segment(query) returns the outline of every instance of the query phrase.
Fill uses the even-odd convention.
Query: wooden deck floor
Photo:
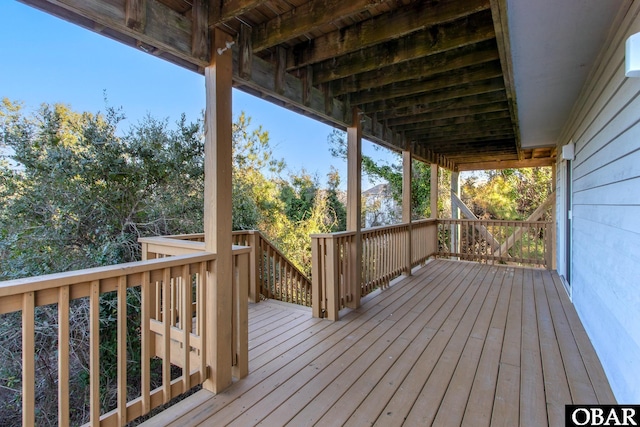
[[[216,396],[203,390],[150,420],[146,425],[196,426],[309,425],[450,426],[564,426],[564,404],[614,403],[615,399],[596,355],[557,275],[543,270],[488,266],[474,263],[436,260],[406,279],[366,301],[360,309],[349,312],[338,322],[310,318],[310,312],[283,304],[261,303],[250,306],[250,375]]]

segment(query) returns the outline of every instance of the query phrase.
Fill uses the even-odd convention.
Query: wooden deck
[[[480,265],[476,263],[436,260],[390,288],[367,299],[360,309],[349,312],[336,322],[311,318],[311,312],[281,303],[262,302],[250,306],[250,375],[216,396],[203,390],[153,418],[145,425],[197,426],[253,426],[367,425],[446,426],[564,426],[564,404],[614,403],[615,399],[596,355],[557,275],[545,270]]]

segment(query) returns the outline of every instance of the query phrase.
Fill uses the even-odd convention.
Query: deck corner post
[[[349,301],[346,301],[346,305],[351,308],[356,308],[360,307],[362,274],[362,219],[361,210],[362,206],[361,193],[362,134],[361,113],[356,107],[352,111],[352,123],[347,129],[347,158],[348,168],[347,191],[347,231],[355,232],[353,242],[350,246],[350,266],[349,277],[346,288],[353,298]]]
[[[322,283],[324,275],[324,245],[321,244],[322,237],[311,235],[312,246],[311,244],[312,252],[312,293],[311,297],[312,301],[312,316],[318,318],[324,317],[324,313],[322,311],[322,301],[324,296]]]
[[[210,64],[205,69],[206,106],[205,119],[205,159],[204,222],[205,248],[207,252],[216,253],[215,272],[207,275],[206,317],[207,364],[210,368],[209,376],[203,383],[204,388],[215,393],[222,391],[232,383],[232,289],[233,275],[231,195],[232,187],[232,51],[224,47],[232,41],[231,36],[216,28],[212,31],[211,56]]]

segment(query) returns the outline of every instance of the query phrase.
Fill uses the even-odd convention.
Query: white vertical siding
[[[576,144],[576,154],[573,163],[573,232],[572,278],[571,282],[573,301],[604,367],[619,402],[640,403],[640,79],[629,79],[624,76],[625,40],[629,35],[640,31],[640,0],[627,3],[612,31],[609,41],[603,50],[564,130],[558,148],[571,140]],[[563,211],[558,204],[558,267],[562,274],[564,248]],[[561,162],[558,166],[558,201],[565,201],[564,166]]]

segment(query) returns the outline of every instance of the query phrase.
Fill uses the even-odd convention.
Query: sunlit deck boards
[[[489,266],[437,259],[411,277],[366,301],[361,308],[347,314],[338,322],[313,319],[308,312],[282,304],[262,303],[250,306],[250,375],[216,396],[203,390],[149,421],[150,425],[169,425],[183,427],[198,425],[268,426],[289,425],[361,425],[516,426],[563,425],[565,404],[612,403],[614,398],[596,355],[556,274],[541,270]]]

